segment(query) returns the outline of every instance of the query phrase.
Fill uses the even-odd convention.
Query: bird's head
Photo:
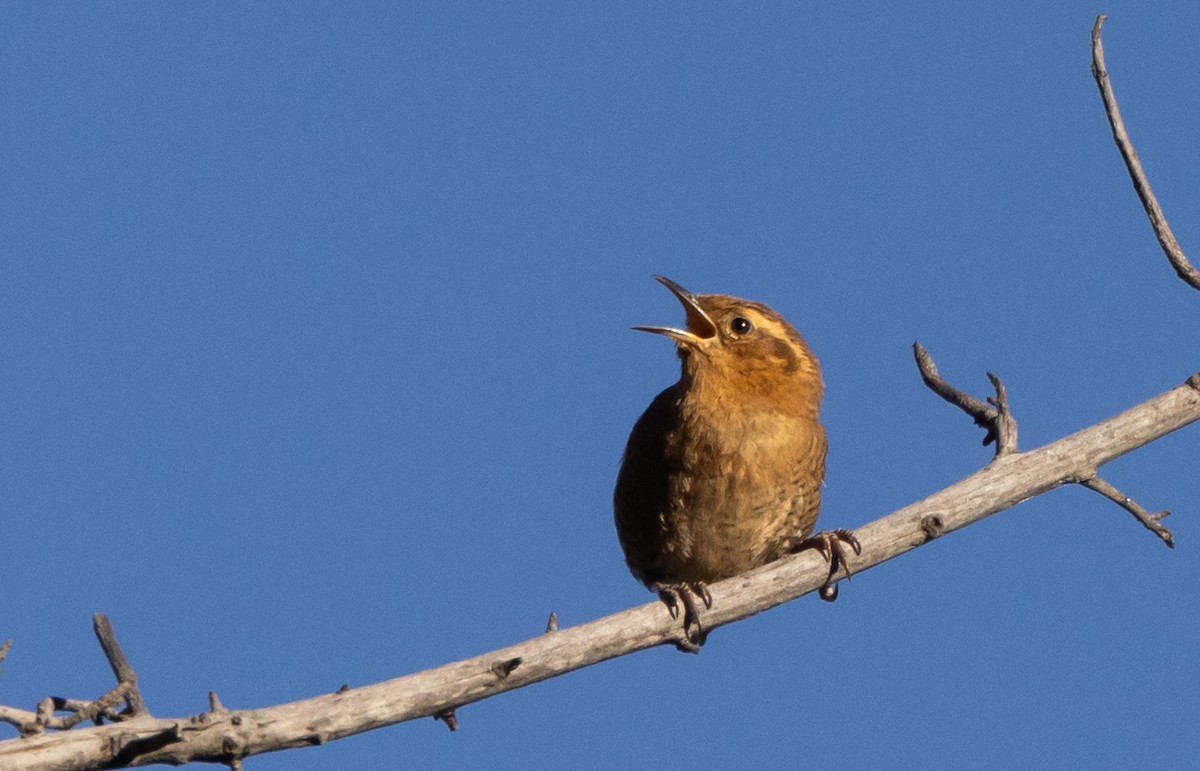
[[[818,360],[799,333],[779,314],[764,304],[724,295],[695,295],[664,276],[655,276],[682,304],[686,313],[686,327],[634,326],[638,330],[664,335],[676,341],[686,383],[727,392],[726,397],[753,402],[767,400],[782,407],[789,406],[806,410],[818,407],[823,391]]]

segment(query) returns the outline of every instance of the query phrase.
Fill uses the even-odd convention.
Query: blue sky
[[[610,492],[628,428],[678,370],[669,342],[627,330],[630,325],[678,323],[680,307],[650,276],[660,272],[693,289],[767,301],[802,331],[824,364],[830,455],[822,525],[855,527],[938,490],[988,461],[979,430],[921,386],[909,348],[919,338],[954,383],[983,395],[988,369],[1006,378],[1025,449],[1056,439],[1172,387],[1200,368],[1200,298],[1167,269],[1113,146],[1089,69],[1089,28],[1103,10],[1109,68],[1135,143],[1182,245],[1200,257],[1195,137],[1200,120],[1200,19],[1185,2],[900,5],[404,4],[343,2],[324,4],[11,3],[0,8],[0,505],[4,518],[0,636],[16,640],[0,677],[0,702],[30,708],[44,695],[99,696],[112,679],[89,629],[92,612],[108,612],[157,715],[201,712],[212,689],[232,708],[258,707],[394,677],[535,636],[552,610],[569,626],[652,599],[626,572],[611,522]],[[251,761],[255,769],[639,766],[689,770],[786,762],[836,768],[1188,767],[1199,754],[1200,428],[1192,426],[1104,469],[1105,477],[1150,509],[1172,508],[1173,553],[1116,507],[1086,490],[1058,490],[857,577],[830,606],[812,596],[714,633],[700,657],[654,649],[462,709],[456,735],[431,719]]]

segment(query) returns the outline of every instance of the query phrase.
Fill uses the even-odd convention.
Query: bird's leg
[[[684,634],[682,639],[676,641],[676,645],[681,651],[698,653],[706,640],[707,634],[702,625],[697,600],[703,602],[705,609],[712,609],[712,598],[705,582],[680,582],[678,583],[655,583],[651,587],[667,607],[673,619],[679,618],[679,605],[684,607],[684,616],[683,620]]]
[[[792,551],[796,553],[808,549],[816,549],[829,564],[829,570],[826,582],[818,591],[820,598],[829,602],[836,600],[838,595],[837,583],[832,580],[839,570],[844,569],[848,581],[851,574],[844,546],[849,546],[857,556],[861,554],[861,545],[851,531],[843,529],[819,532],[805,539],[795,546]]]

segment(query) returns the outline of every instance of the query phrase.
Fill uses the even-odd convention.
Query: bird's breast
[[[679,437],[684,453],[675,479],[672,511],[682,529],[690,534],[690,557],[698,573],[734,574],[775,558],[782,542],[802,535],[815,521],[824,474],[825,438],[820,422],[762,411],[738,416],[738,420],[723,420],[716,424],[705,420],[684,421],[685,436]]]
[[[820,501],[820,486],[824,476],[825,434],[815,414],[796,414],[774,409],[757,409],[738,401],[723,404],[677,386],[662,392],[638,421],[630,438],[614,497],[618,528],[631,570],[644,581],[715,581],[769,562],[786,551],[786,545],[804,537],[814,524]]]

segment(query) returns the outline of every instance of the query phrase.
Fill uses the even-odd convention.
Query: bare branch
[[[318,744],[403,721],[440,715],[445,721],[461,706],[638,650],[678,642],[680,627],[657,601],[584,624],[540,635],[520,644],[389,681],[256,710],[222,710],[217,699],[210,698],[211,711],[188,718],[165,720],[143,715],[114,724],[0,742],[0,768],[19,767],[35,771],[59,771],[197,761],[230,764],[250,755]],[[940,492],[860,528],[855,533],[864,548],[852,567],[856,574],[1034,496],[1093,475],[1100,465],[1200,419],[1200,372],[1185,383],[1116,416],[1037,449],[998,457],[985,467]],[[715,604],[704,616],[709,631],[753,615],[824,586],[829,568],[820,555],[809,550],[709,587]]]
[[[137,674],[127,660],[116,639],[115,633],[107,617],[103,614],[97,613],[93,617],[94,631],[120,687],[125,686],[125,698],[131,715],[135,717],[149,714],[144,704],[137,686]]]
[[[6,723],[15,727],[23,735],[37,732],[36,726],[38,725],[37,719],[38,717],[37,713],[6,706],[0,706],[0,722]],[[32,727],[34,730],[27,730]]]
[[[913,342],[914,357],[923,380],[928,387],[946,401],[958,407],[972,417],[976,425],[987,430],[982,445],[996,443],[996,457],[1016,452],[1018,431],[1016,422],[1009,408],[1006,389],[1000,378],[989,371],[987,375],[995,390],[997,396],[988,398],[987,404],[951,385],[941,377],[931,355],[919,342]]]
[[[1106,67],[1101,36],[1101,29],[1108,16],[1102,14],[1097,17],[1091,33],[1092,59],[1092,71],[1101,95],[1114,140],[1122,156],[1135,189],[1149,218],[1157,239],[1167,258],[1179,277],[1195,289],[1200,290],[1200,272],[1187,259],[1172,232],[1156,198],[1126,129],[1114,94]]]
[[[129,685],[123,682],[96,700],[92,701],[52,697],[47,697],[40,702],[35,712],[0,706],[0,721],[14,726],[23,737],[38,734],[48,729],[57,730],[69,729],[82,722],[90,720],[99,726],[107,718],[115,721],[124,717],[117,712],[117,707],[127,699]],[[57,716],[57,712],[71,712],[70,716]]]
[[[623,655],[659,645],[680,643],[681,627],[658,601],[560,631],[552,613],[546,632],[523,643],[392,680],[256,710],[230,710],[210,691],[209,711],[178,719],[156,719],[148,713],[137,687],[137,674],[122,652],[107,617],[95,615],[95,633],[119,683],[95,702],[48,697],[33,712],[0,706],[0,721],[15,725],[23,737],[0,742],[0,768],[61,771],[210,761],[241,770],[244,757],[285,749],[315,745],[416,718],[435,717],[455,731],[458,707]],[[942,398],[963,410],[988,431],[983,444],[996,443],[996,457],[985,468],[925,499],[861,527],[854,535],[862,546],[852,567],[857,574],[1027,499],[1066,484],[1081,484],[1117,502],[1172,547],[1173,536],[1160,522],[1169,512],[1150,513],[1096,475],[1099,466],[1200,419],[1200,373],[1193,374],[1185,383],[1109,419],[1035,450],[1017,453],[1017,428],[1002,380],[988,372],[996,394],[984,403],[946,383],[927,351],[916,342],[913,352],[925,383]],[[714,606],[705,616],[706,632],[736,622],[825,586],[829,575],[825,558],[808,550],[708,587]],[[1118,146],[1162,247],[1181,278],[1200,290],[1200,274],[1184,257],[1168,227],[1126,133],[1105,70],[1099,31],[1106,17],[1100,15],[1093,29],[1093,69]],[[51,734],[46,730],[69,728],[89,719],[97,726]],[[0,646],[0,662],[10,646]],[[129,709],[116,712],[123,701]]]
[[[1169,529],[1162,525],[1160,521],[1170,515],[1170,511],[1166,510],[1156,513],[1150,512],[1122,493],[1114,486],[1097,476],[1093,476],[1078,481],[1081,485],[1099,493],[1124,508],[1148,529],[1161,538],[1168,547],[1173,549],[1175,545],[1173,535]]]

